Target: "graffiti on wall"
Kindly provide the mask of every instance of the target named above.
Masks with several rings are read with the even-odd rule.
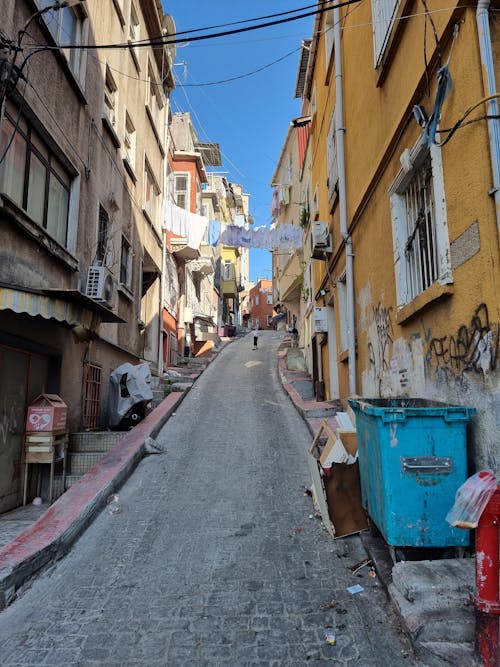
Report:
[[[393,338],[393,332],[391,318],[392,307],[387,307],[380,303],[372,308],[371,317],[375,335],[371,337],[373,339],[368,342],[369,360],[374,379],[378,386],[378,391],[380,397],[383,390],[382,384],[384,375],[390,368],[390,355]]]
[[[495,370],[498,358],[500,326],[498,322],[491,324],[487,305],[483,303],[476,308],[469,324],[461,324],[453,334],[430,338],[427,360],[439,369],[445,370],[457,377],[462,375],[466,372],[471,371],[481,374],[485,380],[490,372]]]

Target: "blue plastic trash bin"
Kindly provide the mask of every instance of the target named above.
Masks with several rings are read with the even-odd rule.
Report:
[[[450,405],[418,398],[402,399],[348,399],[356,415],[360,477],[363,506],[389,545],[412,547],[436,547],[467,546],[469,542],[469,531],[453,528],[445,521],[446,514],[453,505],[456,491],[467,479],[466,427],[469,420],[476,412],[475,408]]]

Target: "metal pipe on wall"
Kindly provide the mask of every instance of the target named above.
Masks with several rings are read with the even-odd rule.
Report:
[[[343,81],[340,19],[340,8],[335,5],[333,14],[334,22],[334,45],[336,92],[336,104],[335,108],[336,118],[336,139],[339,181],[339,206],[341,235],[345,242],[346,264],[347,312],[348,358],[349,386],[349,392],[351,396],[357,393],[356,374],[355,327],[354,296],[353,261],[354,256],[352,238],[348,232],[346,195],[344,125],[343,102]]]
[[[495,77],[495,72],[489,23],[489,12],[490,0],[478,0],[476,15],[482,69],[482,74],[485,96],[491,96],[497,93]],[[498,118],[491,118],[487,120],[490,148],[490,154],[492,166],[493,186],[491,193],[494,195],[497,223],[497,228],[500,232],[500,124]],[[492,99],[487,102],[488,116],[499,116],[498,99]]]

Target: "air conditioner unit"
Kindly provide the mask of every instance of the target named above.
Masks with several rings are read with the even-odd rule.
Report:
[[[311,238],[312,258],[321,259],[323,258],[325,253],[332,253],[332,239],[327,222],[319,221],[314,221],[312,225],[311,234]]]
[[[112,275],[107,267],[103,266],[91,266],[88,271],[86,289],[86,295],[94,300],[110,307],[112,307],[114,298],[115,288],[115,284]]]
[[[324,333],[328,331],[327,314],[327,307],[314,307],[313,316],[314,333]]]

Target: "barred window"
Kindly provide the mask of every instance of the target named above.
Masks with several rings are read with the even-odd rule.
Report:
[[[396,179],[390,190],[398,307],[405,305],[438,281],[442,283],[452,282],[449,254],[449,244],[440,149],[436,145],[430,149],[421,147],[419,142],[411,151],[407,150],[402,162],[405,166]]]

